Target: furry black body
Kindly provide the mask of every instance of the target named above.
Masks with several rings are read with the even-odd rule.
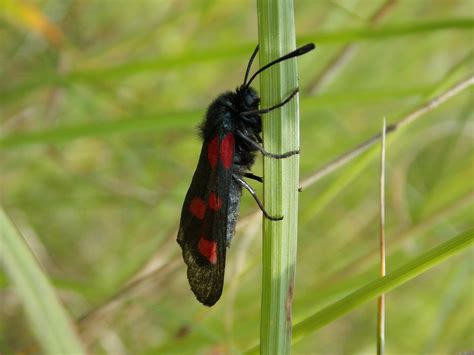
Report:
[[[260,99],[255,90],[251,87],[245,87],[241,86],[234,92],[226,92],[217,97],[211,104],[208,109],[206,116],[200,127],[201,136],[204,142],[210,140],[218,131],[223,132],[230,132],[234,133],[238,132],[259,143],[263,142],[261,137],[262,127],[262,123],[260,114],[256,114],[241,115],[242,112],[250,112],[258,110]],[[235,138],[235,146],[233,171],[241,176],[243,172],[250,170],[254,163],[256,155],[257,149],[239,136],[234,134]]]
[[[273,220],[280,220],[284,217],[271,217],[264,209],[252,188],[244,181],[244,177],[263,182],[262,178],[249,173],[258,152],[271,157],[280,159],[299,153],[295,151],[279,154],[268,153],[261,146],[262,114],[282,106],[297,94],[297,89],[284,101],[267,109],[259,109],[260,98],[250,84],[257,74],[276,63],[305,53],[315,47],[311,44],[300,48],[264,66],[247,82],[250,67],[258,49],[254,51],[247,68],[244,83],[233,92],[226,92],[217,97],[210,105],[205,118],[199,128],[203,144],[198,164],[184,201],[177,241],[181,246],[184,260],[188,267],[187,274],[191,288],[199,302],[211,307],[220,298],[223,286],[226,251],[234,234],[239,211],[242,187],[246,188],[256,200],[266,217]]]
[[[219,131],[228,131],[234,133],[235,140],[235,146],[232,171],[233,176],[243,178],[245,173],[249,172],[255,161],[257,149],[241,138],[241,134],[253,140],[261,144],[263,141],[261,137],[262,127],[261,115],[257,114],[251,114],[247,116],[241,116],[241,112],[245,112],[258,110],[260,99],[255,90],[251,87],[246,87],[242,86],[237,88],[235,92],[226,92],[217,97],[210,105],[205,119],[200,126],[201,137],[205,141],[209,139]],[[229,247],[234,234],[239,213],[240,201],[242,191],[242,187],[234,177],[230,183],[228,212],[227,217],[226,246]],[[235,134],[238,130],[239,134]]]

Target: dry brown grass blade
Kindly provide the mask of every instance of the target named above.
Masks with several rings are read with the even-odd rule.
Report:
[[[381,147],[380,181],[380,229],[379,234],[380,268],[380,276],[384,277],[386,274],[385,259],[385,170],[386,136],[386,121],[384,117],[383,123]],[[385,343],[385,298],[383,293],[378,299],[377,316],[377,355],[384,355]]]
[[[422,116],[424,114],[434,109],[454,96],[474,84],[474,76],[470,76],[454,85],[450,88],[438,96],[420,106],[411,112],[405,115],[397,122],[386,127],[386,133],[387,135],[392,133],[398,129],[406,126]],[[342,154],[338,157],[328,163],[303,180],[300,185],[303,189],[312,185],[326,176],[344,166],[357,157],[366,151],[380,140],[383,134],[378,133],[358,145],[352,149]]]
[[[14,1],[10,0],[6,0],[1,4],[3,12],[2,15],[14,23],[26,28],[30,32],[38,34],[48,41],[54,47],[59,48],[63,46],[64,42],[64,34],[60,28],[48,18],[42,10],[34,4],[24,0],[18,0]]]

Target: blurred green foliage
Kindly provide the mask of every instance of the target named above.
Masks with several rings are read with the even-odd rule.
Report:
[[[183,198],[193,173],[201,145],[195,130],[210,101],[222,91],[235,88],[242,80],[247,60],[257,41],[256,5],[254,1],[196,0],[1,0],[0,21],[0,202],[29,244],[73,317],[81,318],[79,327],[91,353],[239,353],[258,341],[260,307],[261,247],[259,218],[245,218],[229,252],[223,298],[212,310],[200,306],[189,289],[175,236]],[[318,43],[317,51],[298,60],[301,95],[301,177],[306,177],[331,160],[381,130],[384,115],[390,123],[473,72],[473,0],[395,0],[375,25],[369,19],[385,2],[381,0],[298,1],[294,4],[299,44],[311,39]],[[472,89],[468,89],[395,135],[387,149],[387,272],[473,226]],[[378,209],[378,160],[372,158],[361,170],[354,162],[300,193],[300,221],[294,316],[296,322],[377,277]],[[436,269],[387,294],[387,353],[457,353],[474,348],[472,266],[472,251],[448,260]],[[364,305],[294,345],[294,354],[373,353],[375,345],[376,302]],[[0,352],[8,354],[34,347],[35,340],[4,270],[0,270]],[[351,58],[336,68],[335,75],[313,95],[309,87],[335,55],[348,43],[354,44]],[[127,293],[123,288],[125,283],[146,267],[158,271]],[[241,215],[250,215],[255,208],[252,198],[244,194]],[[113,297],[121,300],[96,313],[87,313]],[[340,183],[348,173],[347,185]],[[257,161],[256,174],[262,170]]]

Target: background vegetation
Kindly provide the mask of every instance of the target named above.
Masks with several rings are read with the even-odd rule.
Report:
[[[239,229],[228,255],[225,290],[221,301],[211,310],[200,305],[189,290],[184,265],[175,239],[182,201],[194,170],[201,146],[195,131],[210,101],[218,94],[241,83],[247,61],[257,41],[256,6],[255,1],[193,0],[0,0],[0,203],[49,277],[91,353],[238,353],[258,343],[261,287],[261,218],[251,197],[244,193]],[[295,6],[298,44],[315,41],[319,49],[298,59],[301,94],[301,175],[303,179],[381,130],[384,115],[390,125],[473,73],[473,0],[344,0],[331,1],[297,0]],[[422,116],[408,127],[392,134],[387,147],[387,198],[386,203],[387,273],[473,226],[472,89],[468,88]],[[304,189],[301,193],[294,317],[297,322],[378,277],[378,155],[370,152]],[[387,353],[456,353],[474,348],[472,263],[472,248],[386,295]],[[309,333],[293,346],[293,353],[334,354],[372,353],[375,348],[376,301],[363,305],[316,332]],[[4,268],[0,270],[0,352],[7,354],[38,349],[35,327],[26,319],[20,293]],[[333,61],[344,50],[346,60]],[[260,160],[254,170],[261,172]]]

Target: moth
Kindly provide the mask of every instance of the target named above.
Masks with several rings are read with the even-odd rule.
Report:
[[[259,108],[260,99],[256,91],[249,85],[263,71],[280,62],[305,54],[315,48],[314,43],[309,43],[263,66],[248,80],[252,63],[258,52],[258,45],[249,59],[243,83],[236,90],[222,93],[210,104],[205,118],[200,126],[200,133],[203,143],[198,163],[183,204],[177,241],[182,249],[183,258],[187,266],[187,277],[192,290],[199,301],[208,307],[214,305],[221,296],[223,287],[226,253],[234,234],[239,211],[242,188],[250,192],[266,218],[275,221],[281,220],[283,216],[272,216],[267,213],[256,193],[244,178],[263,182],[263,178],[250,173],[258,151],[269,158],[282,159],[299,153],[299,151],[291,151],[281,154],[274,154],[266,151],[262,146],[262,119],[261,115],[277,109],[288,103],[299,92],[296,88],[285,100],[268,108]]]

